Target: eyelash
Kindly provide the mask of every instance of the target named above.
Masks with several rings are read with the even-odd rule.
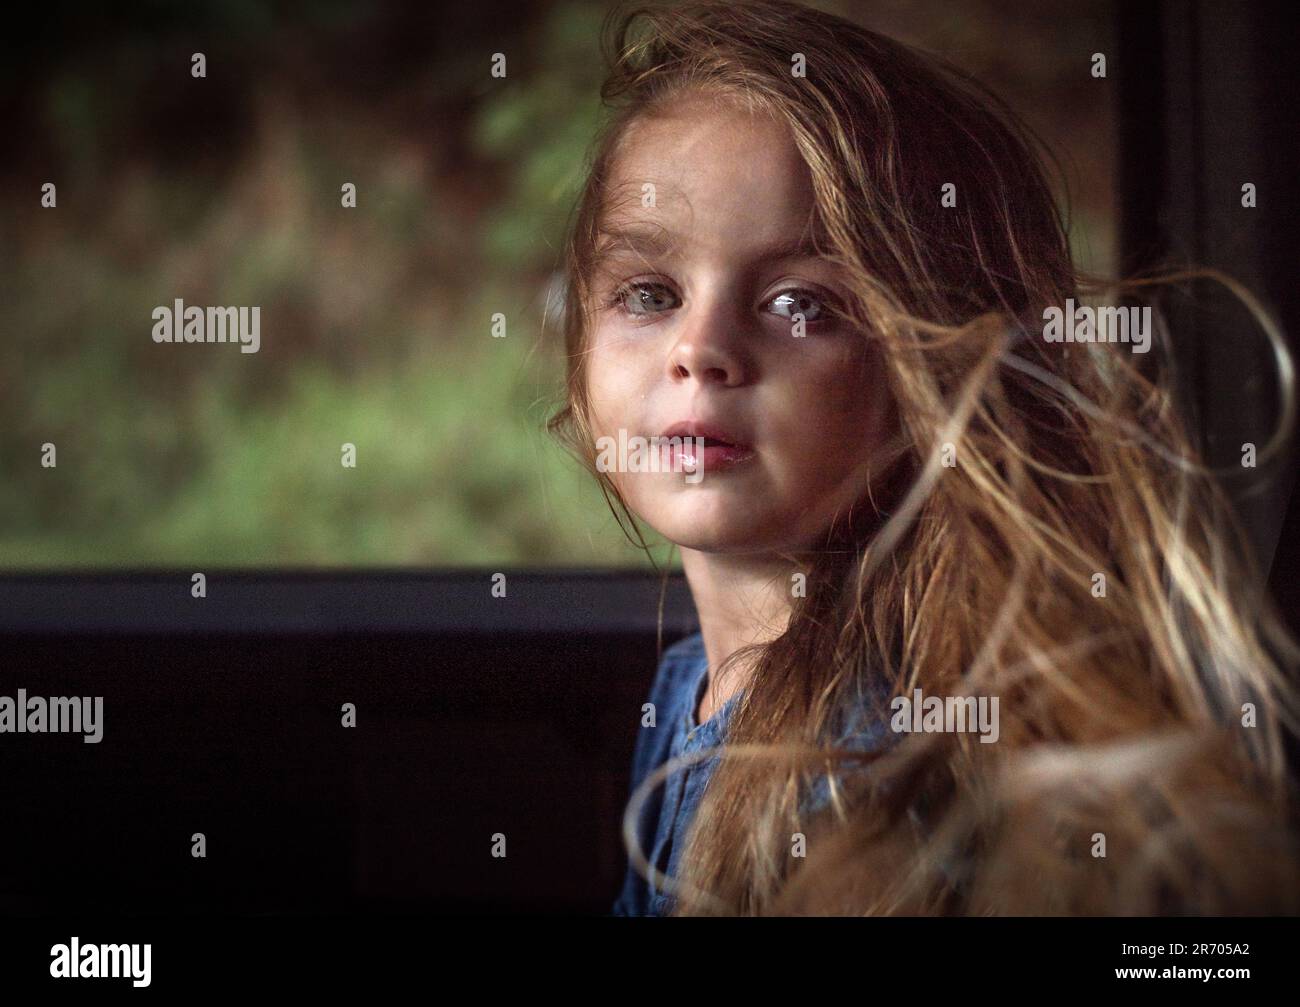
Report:
[[[641,314],[628,311],[624,305],[627,295],[638,288],[654,288],[669,290],[668,285],[652,281],[631,281],[618,286],[603,302],[603,308],[617,310],[624,318],[643,319],[657,313],[653,312]],[[798,294],[807,295],[822,304],[824,311],[824,317],[805,321],[808,326],[817,326],[835,319],[837,304],[834,298],[809,288],[797,287],[788,287],[778,291],[769,299],[767,304],[784,295]]]

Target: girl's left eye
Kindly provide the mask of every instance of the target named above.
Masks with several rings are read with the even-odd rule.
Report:
[[[780,293],[767,303],[787,308],[791,313],[782,317],[792,318],[795,313],[802,313],[805,321],[810,322],[825,320],[828,315],[829,304],[824,298],[811,291],[795,288]]]

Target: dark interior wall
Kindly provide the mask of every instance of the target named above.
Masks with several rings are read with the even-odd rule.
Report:
[[[263,621],[287,626],[304,617],[349,626],[348,614],[321,599],[353,597],[353,620],[387,594],[389,628],[329,633],[220,631],[182,626],[166,600],[185,579],[145,578],[153,606],[115,606],[116,577],[90,584],[41,578],[0,582],[0,695],[104,696],[104,739],[89,745],[78,735],[6,735],[0,800],[9,824],[0,833],[0,913],[45,912],[74,905],[82,910],[270,913],[347,911],[608,912],[626,868],[619,832],[637,726],[655,665],[659,580],[649,575],[555,575],[509,575],[515,611],[498,610],[496,632],[454,632],[446,623],[465,614],[436,600],[461,597],[467,608],[484,608],[484,575],[376,578],[358,589],[356,577],[244,582],[281,602]],[[94,633],[17,632],[23,607],[60,612],[67,623],[100,618]],[[666,601],[664,646],[690,629],[693,612],[680,579],[672,580]],[[210,587],[237,609],[239,587],[216,579]],[[191,835],[205,833],[207,857],[191,857]],[[565,631],[545,633],[529,627],[546,614]],[[342,704],[356,705],[356,727],[342,726]],[[495,833],[506,835],[506,858],[491,856]],[[432,602],[421,611],[402,602],[422,595]],[[575,633],[568,619],[585,620],[591,630]],[[131,632],[103,631],[111,621]]]
[[[1295,178],[1300,151],[1294,116],[1300,101],[1295,65],[1300,19],[1294,5],[1269,1],[1227,4],[1199,0],[1118,4],[1123,260],[1127,270],[1172,266],[1203,266],[1222,270],[1246,286],[1281,325],[1293,354],[1300,356],[1300,286],[1297,282],[1295,242],[1300,214]],[[1279,418],[1278,369],[1271,347],[1248,311],[1226,289],[1202,280],[1163,304],[1173,330],[1186,408],[1193,415],[1207,455],[1216,466],[1240,466],[1243,443],[1254,443],[1261,452]],[[1276,598],[1295,631],[1300,632],[1300,521],[1293,499],[1297,452],[1293,442],[1276,464],[1226,481]],[[1257,207],[1242,206],[1242,185],[1255,184]]]
[[[509,639],[410,636],[301,639],[134,637],[3,642],[10,659],[21,653],[26,673],[15,677],[30,695],[103,695],[106,726],[103,741],[87,745],[79,735],[8,736],[0,794],[9,824],[0,833],[0,899],[6,912],[47,911],[60,906],[119,912],[184,911],[289,912],[382,909],[471,912],[554,911],[605,912],[613,901],[624,867],[618,830],[640,709],[654,664],[654,639],[639,637],[550,638],[531,635]],[[357,727],[341,726],[342,703],[356,703]],[[207,858],[191,857],[191,835],[206,835]],[[491,856],[493,834],[505,834],[507,857]]]

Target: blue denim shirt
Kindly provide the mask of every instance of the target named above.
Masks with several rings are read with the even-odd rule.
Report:
[[[695,724],[695,715],[708,683],[708,665],[701,633],[693,634],[665,650],[647,699],[655,708],[655,727],[642,727],[635,746],[629,795],[654,770],[672,758],[723,745],[730,717],[744,691],[736,693],[703,724]],[[674,771],[649,794],[637,824],[638,841],[649,862],[672,879],[677,876],[678,860],[688,827],[721,755],[717,754]],[[865,697],[836,741],[841,746],[864,751],[881,747],[893,738],[887,718],[876,712],[876,700],[887,709],[887,695],[876,694]],[[611,912],[617,916],[664,916],[671,912],[673,897],[654,886],[629,864],[621,892]],[[815,782],[806,808],[814,811],[829,800],[829,785],[824,775]]]

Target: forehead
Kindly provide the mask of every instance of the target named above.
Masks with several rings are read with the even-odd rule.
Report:
[[[785,124],[776,118],[705,99],[678,102],[662,113],[635,121],[626,131],[611,162],[601,232],[636,233],[653,246],[655,234],[693,244],[731,249],[764,246],[796,237],[807,228],[814,203],[809,173]]]

